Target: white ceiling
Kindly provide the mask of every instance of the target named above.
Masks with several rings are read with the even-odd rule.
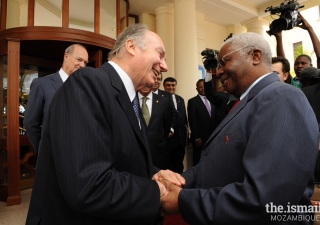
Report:
[[[206,20],[223,26],[228,26],[242,23],[252,18],[256,18],[259,16],[266,17],[264,16],[269,16],[270,13],[265,13],[264,10],[269,6],[277,6],[285,0],[195,0],[196,7],[196,11],[204,14]],[[129,14],[139,15],[142,13],[150,13],[154,14],[155,9],[161,6],[168,5],[174,6],[173,0],[129,0],[130,4]],[[310,2],[315,0],[298,0],[301,4],[301,5],[305,2]]]

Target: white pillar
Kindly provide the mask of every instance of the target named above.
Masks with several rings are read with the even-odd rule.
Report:
[[[178,84],[176,93],[182,96],[187,104],[188,100],[196,95],[195,84],[198,79],[198,62],[197,39],[196,19],[195,6],[195,0],[174,0],[174,7],[175,11],[174,16],[174,43],[175,61],[175,74],[174,74]]]
[[[160,7],[155,10],[156,18],[156,32],[161,38],[164,44],[166,51],[166,61],[168,68],[168,72],[162,74],[163,78],[163,80],[167,77],[174,77],[174,23],[174,9],[172,5],[170,6],[164,6]]]
[[[243,23],[243,25],[247,28],[247,32],[253,32],[258,34],[262,36],[265,36],[266,32],[266,26],[268,25],[268,21],[265,20],[260,18],[253,18]]]

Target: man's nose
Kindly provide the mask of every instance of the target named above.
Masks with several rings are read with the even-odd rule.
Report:
[[[168,68],[165,60],[163,59],[160,64],[161,72],[167,72],[168,70]]]

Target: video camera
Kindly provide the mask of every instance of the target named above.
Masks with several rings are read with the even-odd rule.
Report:
[[[202,51],[201,54],[203,56],[202,61],[206,70],[209,71],[211,69],[216,69],[217,67],[218,62],[217,59],[217,54],[214,50],[208,49],[206,49]]]
[[[271,11],[270,12],[270,14],[273,15],[277,14],[281,17],[280,18],[273,21],[270,25],[270,30],[266,31],[270,36],[277,32],[284,30],[289,30],[301,23],[301,19],[298,16],[298,9],[303,7],[305,6],[300,6],[299,3],[293,0],[287,0],[279,5],[279,6],[274,7],[270,6],[271,7],[266,8],[265,12]]]

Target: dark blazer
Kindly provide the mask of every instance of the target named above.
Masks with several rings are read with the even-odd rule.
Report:
[[[157,217],[160,205],[160,195],[159,188],[156,182],[151,180],[152,175],[156,172],[152,164],[152,160],[148,147],[145,131],[140,129],[133,107],[123,83],[116,71],[109,63],[105,63],[99,68],[82,68],[73,73],[58,91],[52,101],[42,137],[36,175],[26,225],[46,224],[90,224],[94,225],[107,224],[117,225],[132,224],[151,224]]]
[[[186,181],[185,188],[179,192],[179,209],[184,220],[190,224],[272,224],[270,214],[266,212],[266,204],[282,205],[286,210],[288,204],[293,205],[310,206],[310,198],[313,192],[313,174],[318,146],[318,128],[315,116],[307,100],[301,91],[290,85],[280,82],[277,74],[274,73],[265,77],[254,86],[251,90],[217,127],[204,146],[199,164],[182,174]],[[298,224],[310,224],[306,221],[302,221]],[[280,224],[288,224],[287,221]]]
[[[166,117],[167,122],[166,122],[165,126],[165,130],[169,130],[170,133],[172,127],[174,129],[177,124],[178,117],[176,109],[175,109],[171,94],[168,92],[158,89],[158,95],[162,98],[167,98],[169,102],[170,108],[170,116]]]
[[[171,114],[171,107],[168,98],[164,98],[156,94],[152,93],[153,97],[152,98],[152,108],[150,120],[148,126],[146,125],[144,119],[143,122],[147,129],[147,133],[148,141],[153,162],[153,165],[161,169],[165,169],[169,168],[170,162],[170,153],[167,148],[166,143],[167,137],[170,131],[170,127],[171,121],[170,122]]]
[[[177,122],[174,131],[175,131],[172,139],[174,139],[178,140],[179,145],[183,147],[185,147],[188,133],[188,123],[186,113],[186,109],[184,99],[180,96],[176,94],[175,94],[177,105]]]
[[[31,143],[33,148],[36,153],[38,152],[41,135],[42,125],[43,125],[48,113],[50,104],[53,97],[56,92],[63,83],[58,71],[56,73],[43,77],[34,79],[31,84],[30,88],[30,92],[28,97],[28,101],[25,113],[23,122],[26,129],[27,136]]]
[[[310,104],[313,109],[317,119],[319,125],[320,123],[320,83],[318,84],[307,87],[301,89],[303,93],[304,93],[308,100]]]
[[[188,119],[190,127],[191,133],[191,137],[192,141],[196,141],[194,140],[197,139],[201,138],[203,145],[204,145],[207,140],[215,128],[216,128],[219,123],[219,119],[216,108],[213,104],[209,104],[211,105],[211,118],[210,116],[205,105],[203,101],[199,95],[198,95],[190,99],[189,99],[187,108],[188,114]]]
[[[307,98],[315,114],[317,119],[317,123],[320,124],[320,83],[318,84],[307,87],[301,89]],[[320,155],[318,151],[318,154],[317,159],[314,176],[315,177],[315,181],[318,185],[320,182]]]

